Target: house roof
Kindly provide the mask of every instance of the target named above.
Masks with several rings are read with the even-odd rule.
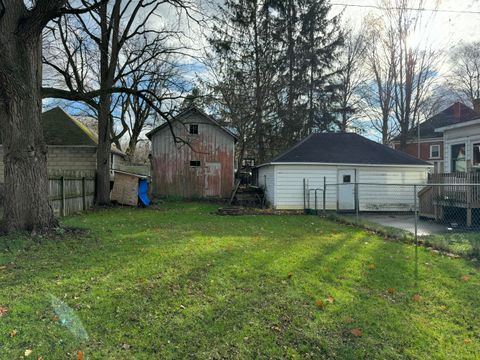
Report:
[[[67,113],[58,106],[47,111],[43,112],[41,117],[43,133],[45,141],[48,146],[87,146],[98,147],[98,138],[96,134],[91,131],[88,127]],[[114,153],[125,157],[125,153],[121,151],[112,144],[111,151]]]
[[[238,137],[230,130],[226,127],[222,126],[219,122],[195,106],[192,106],[182,111],[178,114],[172,119],[171,123],[186,117],[191,114],[195,113],[200,115],[207,120],[217,126],[223,131],[230,136],[237,142]],[[165,122],[156,128],[147,133],[146,135],[150,140],[153,135],[164,128],[168,127],[168,122]]]
[[[97,136],[78,120],[68,114],[58,106],[52,109],[47,111],[42,114],[42,123],[45,141],[46,141],[47,145],[57,145],[66,146],[70,145],[97,146]]]
[[[420,124],[420,138],[431,138],[442,137],[442,133],[434,131],[439,128],[480,118],[480,113],[460,102],[457,102]],[[409,137],[413,139],[417,139],[417,127],[415,127],[410,130]],[[393,140],[398,142],[398,137]]]
[[[439,128],[436,129],[436,132],[442,133],[446,131],[447,130],[456,129],[464,127],[479,125],[480,125],[480,119],[475,119],[473,120],[472,120],[460,123],[450,125]]]
[[[411,166],[431,166],[430,164],[407,154],[378,143],[356,134],[352,133],[316,133],[310,135],[306,138],[285,152],[272,159],[268,164],[277,163],[311,163],[334,164],[382,165]]]

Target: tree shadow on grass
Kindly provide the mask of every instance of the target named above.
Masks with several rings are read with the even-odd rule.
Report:
[[[350,228],[335,231],[336,225],[307,217],[259,217],[220,218],[207,216],[209,221],[196,220],[188,224],[178,219],[168,222],[168,228],[150,220],[121,234],[99,231],[105,237],[97,247],[82,250],[80,255],[75,253],[75,246],[68,248],[69,256],[53,266],[32,275],[33,292],[38,296],[39,285],[43,292],[68,293],[71,300],[93,305],[91,311],[83,306],[79,310],[93,338],[91,349],[100,353],[125,356],[115,345],[124,342],[131,344],[130,354],[160,356],[230,358],[285,357],[298,354],[308,358],[357,358],[365,355],[378,358],[407,356],[410,349],[426,353],[424,348],[408,338],[411,333],[424,340],[416,327],[417,313],[409,314],[410,308],[404,303],[410,300],[410,291],[417,288],[412,274],[411,247],[389,243]],[[317,297],[324,300],[329,294],[335,297],[334,303],[321,308],[314,304]],[[348,331],[352,327],[364,327],[365,337],[354,339]],[[50,281],[54,273],[61,273],[65,283],[57,287]],[[15,291],[21,280],[15,281],[11,277],[8,289]],[[388,287],[395,287],[399,298],[387,294]],[[89,282],[91,289],[84,292],[77,285]],[[374,270],[367,269],[370,263],[377,265]],[[102,279],[91,281],[91,274]],[[29,261],[27,253],[21,261]],[[391,339],[397,330],[398,339]],[[66,250],[59,248],[58,255]]]

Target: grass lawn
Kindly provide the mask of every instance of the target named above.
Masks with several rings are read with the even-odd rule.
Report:
[[[480,275],[475,263],[461,259],[451,259],[420,248],[418,252],[418,276],[415,270],[415,247],[388,241],[363,231],[310,216],[253,216],[223,217],[212,214],[217,206],[197,203],[165,203],[154,209],[114,209],[66,218],[65,226],[89,229],[88,233],[68,233],[32,240],[22,236],[0,238],[0,359],[16,359],[31,353],[26,359],[77,359],[78,350],[87,359],[167,359],[195,358],[206,359],[284,358],[301,359],[477,359],[480,352]]]

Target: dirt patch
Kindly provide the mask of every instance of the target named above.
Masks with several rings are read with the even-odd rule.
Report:
[[[302,215],[305,213],[301,210],[278,210],[266,208],[265,209],[250,207],[245,207],[231,206],[229,207],[223,207],[218,209],[217,212],[218,215],[236,216],[243,215]]]

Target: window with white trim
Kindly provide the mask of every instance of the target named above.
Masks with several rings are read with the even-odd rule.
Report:
[[[480,166],[480,143],[474,143],[473,146],[473,158],[472,165],[477,167]]]
[[[438,145],[430,145],[430,159],[436,159],[440,158],[440,145],[436,144]]]

